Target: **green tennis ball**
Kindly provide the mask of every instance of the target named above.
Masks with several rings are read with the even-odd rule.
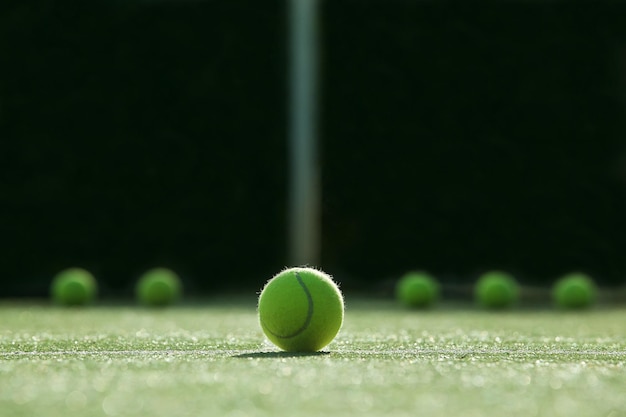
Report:
[[[475,298],[480,305],[489,309],[503,309],[509,307],[516,302],[519,296],[519,288],[517,283],[513,276],[505,272],[499,271],[492,271],[484,274],[480,277],[475,286]]]
[[[426,308],[431,306],[438,300],[440,290],[438,282],[429,273],[415,271],[405,274],[398,282],[396,286],[396,298],[405,306],[416,308]]]
[[[57,304],[68,306],[74,306],[85,305],[94,300],[97,294],[97,282],[90,272],[81,268],[68,268],[58,273],[53,279],[50,290],[53,301]]]
[[[286,351],[301,352],[312,352],[319,351],[330,343],[338,333],[342,325],[344,313],[344,305],[342,293],[329,275],[321,271],[311,268],[290,268],[281,272],[268,281],[261,292],[258,303],[258,310],[260,325],[268,339],[280,348]]]
[[[558,307],[566,309],[582,309],[591,306],[595,301],[597,293],[596,285],[591,277],[583,273],[572,273],[563,277],[556,282],[553,288],[553,300]]]
[[[178,275],[172,270],[165,268],[154,268],[146,272],[140,277],[136,287],[136,296],[139,303],[148,306],[166,306],[175,303],[180,297],[182,293],[182,284]]]

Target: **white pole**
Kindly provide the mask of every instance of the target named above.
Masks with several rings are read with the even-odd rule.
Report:
[[[317,72],[318,68],[317,55],[317,22],[318,4],[317,0],[289,0],[289,74],[290,78],[289,99],[290,182],[289,199],[289,257],[292,265],[318,265],[320,260],[320,176],[317,157]]]

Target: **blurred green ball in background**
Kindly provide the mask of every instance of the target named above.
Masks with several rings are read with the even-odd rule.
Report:
[[[556,282],[553,288],[553,299],[557,307],[568,309],[581,309],[589,307],[595,302],[597,294],[596,284],[590,276],[583,273],[577,272],[565,275]]]
[[[474,293],[476,301],[483,307],[489,309],[502,309],[510,307],[519,299],[519,285],[513,276],[507,272],[499,271],[491,271],[482,275],[476,283]]]
[[[430,307],[435,304],[439,297],[440,287],[436,279],[428,273],[421,271],[412,271],[401,277],[396,286],[396,297],[404,306],[415,308],[425,308]]]
[[[140,304],[148,306],[166,306],[175,303],[182,296],[182,284],[178,275],[170,269],[166,268],[153,268],[144,273],[139,279],[136,288],[136,298]]]
[[[66,269],[58,273],[52,281],[50,291],[53,302],[60,305],[73,306],[84,305],[91,302],[96,298],[97,292],[97,283],[93,275],[85,269],[75,267]]]

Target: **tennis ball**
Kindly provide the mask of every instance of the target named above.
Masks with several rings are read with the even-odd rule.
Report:
[[[518,300],[519,288],[517,283],[513,276],[505,272],[499,271],[491,271],[482,275],[477,282],[475,286],[475,297],[478,303],[484,307],[490,309],[501,309],[509,307]]]
[[[61,305],[72,306],[85,305],[92,301],[97,296],[97,282],[90,272],[81,268],[69,268],[59,272],[53,279],[50,287],[51,296],[54,302]]]
[[[572,273],[564,276],[556,282],[553,288],[553,300],[558,307],[568,309],[582,309],[590,306],[595,302],[597,290],[593,279],[589,276],[583,273]]]
[[[396,286],[396,298],[405,306],[417,308],[424,308],[432,306],[438,298],[440,290],[438,282],[432,276],[425,272],[416,271],[405,274],[398,282]]]
[[[142,304],[148,306],[166,306],[172,304],[178,300],[182,293],[182,284],[178,275],[172,270],[165,268],[153,268],[141,275],[135,289],[137,300]]]
[[[258,310],[260,325],[268,339],[280,348],[286,351],[301,352],[312,352],[319,351],[330,343],[337,334],[342,325],[344,313],[344,305],[342,293],[329,275],[321,271],[311,268],[290,268],[279,273],[267,282],[260,295],[258,302]]]

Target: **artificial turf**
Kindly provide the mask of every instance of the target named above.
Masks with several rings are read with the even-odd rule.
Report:
[[[129,306],[101,306],[67,309],[34,304],[0,303],[0,416],[25,416],[170,416],[434,416],[626,416],[626,308],[612,308],[573,313],[543,309],[488,313],[469,306],[440,307],[430,311],[407,311],[387,301],[352,300],[348,297],[344,328],[324,353],[310,355],[282,353],[266,342],[257,323],[254,299],[221,300],[195,305],[153,310]]]

